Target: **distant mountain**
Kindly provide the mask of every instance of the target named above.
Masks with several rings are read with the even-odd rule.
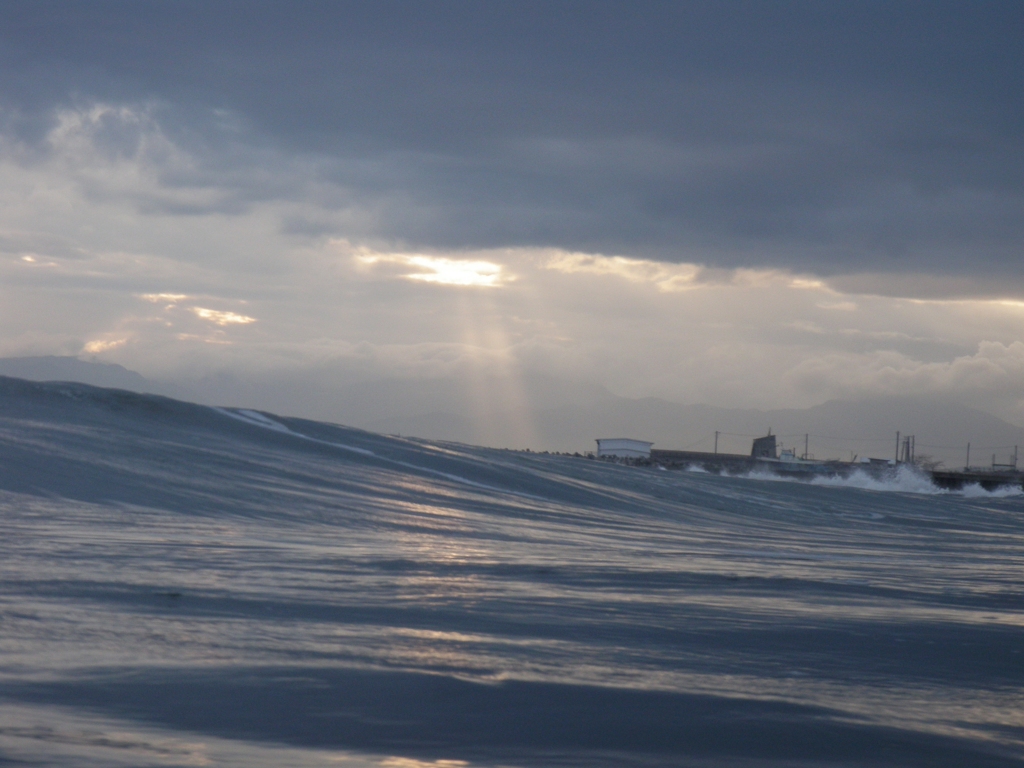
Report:
[[[22,357],[0,358],[0,375],[36,381],[72,381],[96,386],[123,389],[140,392],[157,392],[162,388],[135,372],[116,364],[82,360],[76,357],[62,356],[40,356],[36,357]]]

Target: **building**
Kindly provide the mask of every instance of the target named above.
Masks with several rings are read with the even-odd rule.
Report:
[[[770,430],[768,435],[763,437],[757,438],[752,442],[751,458],[776,458],[777,445],[776,436],[771,435]]]
[[[649,442],[625,438],[614,438],[610,439],[597,439],[597,457],[637,458],[650,458],[653,443]]]

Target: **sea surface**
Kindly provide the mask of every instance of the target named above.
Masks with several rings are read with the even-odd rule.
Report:
[[[468,766],[844,766],[1024,766],[1024,496],[971,489],[946,494],[908,473],[887,485],[861,477],[819,484],[621,466],[575,457],[506,451],[372,434],[334,425],[71,384],[38,384],[0,377],[0,766],[328,766],[410,768]]]

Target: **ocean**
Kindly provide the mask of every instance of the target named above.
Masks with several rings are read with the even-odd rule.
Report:
[[[1024,496],[972,488],[949,494],[908,473],[886,484],[863,476],[817,484],[625,466],[576,457],[490,449],[377,434],[330,424],[91,387],[0,378],[0,766],[331,766],[403,768],[470,766],[844,766],[1023,766],[1024,748]]]

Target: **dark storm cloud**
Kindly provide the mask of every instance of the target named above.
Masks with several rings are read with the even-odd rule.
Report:
[[[343,191],[318,200],[322,208],[360,203],[375,212],[337,235],[396,239],[433,248],[541,245],[732,265],[781,266],[827,273],[874,271],[1017,273],[1024,225],[1024,69],[1018,52],[1024,20],[1021,3],[416,3],[35,2],[3,4],[2,99],[8,130],[28,141],[43,134],[55,106],[95,102],[157,104],[161,126],[176,142],[203,152],[205,170],[239,186],[238,200],[290,195],[291,183],[267,178],[259,190],[243,190],[254,176],[237,170],[269,151],[311,162],[320,180]],[[325,218],[313,210],[284,223],[292,233],[330,231]],[[112,132],[108,152],[135,139]]]

